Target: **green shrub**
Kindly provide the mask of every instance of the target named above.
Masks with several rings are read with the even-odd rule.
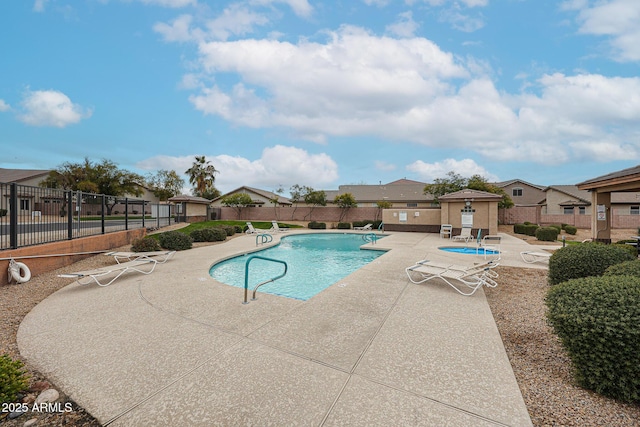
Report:
[[[518,234],[522,234],[531,236],[535,236],[535,231],[539,228],[537,225],[528,223],[523,223],[525,224],[515,224],[514,227],[514,233]]]
[[[243,233],[244,231],[243,227],[240,225],[234,225],[235,233]],[[244,226],[247,228],[249,227]]]
[[[554,228],[559,232],[556,234],[561,234],[562,230],[563,230],[563,226],[562,225],[552,224],[550,225],[549,225],[546,227]]]
[[[374,221],[372,220],[363,220],[361,221],[353,221],[352,224],[353,227],[362,227],[368,224],[373,224]]]
[[[28,385],[28,378],[23,363],[18,360],[14,360],[4,353],[3,355],[0,355],[0,403],[13,403],[17,398],[19,393],[27,389]]]
[[[337,224],[336,228],[339,229],[351,229],[351,224],[349,223],[343,223],[341,222]]]
[[[607,268],[602,276],[631,276],[640,277],[640,260],[636,260],[630,261],[626,261],[621,263],[615,264]]]
[[[632,255],[625,248],[620,245],[606,245],[594,242],[588,242],[564,247],[554,252],[549,261],[549,284],[555,285],[571,279],[592,276],[601,276],[609,266],[633,259]]]
[[[211,227],[209,228],[205,228],[193,230],[190,234],[191,239],[195,242],[209,242],[222,241],[226,240],[227,236],[227,232],[225,229],[217,227],[215,228]]]
[[[218,228],[222,228],[225,232],[227,237],[228,236],[233,236],[236,232],[235,227],[230,225],[223,225]]]
[[[142,238],[135,239],[132,243],[131,250],[134,252],[149,252],[162,250],[159,241],[151,237],[146,237]]]
[[[175,251],[191,249],[193,241],[191,237],[185,234],[178,231],[170,231],[163,233],[159,234],[159,239],[160,245],[164,248],[168,250],[177,250]]]
[[[572,235],[576,235],[577,233],[577,227],[569,225],[565,225],[564,228],[563,228],[566,233]]]
[[[606,277],[591,277],[571,280],[550,289],[547,295],[546,302],[548,309],[547,317],[572,361],[576,379],[581,386],[607,396],[627,402],[640,402],[640,278],[629,276],[608,276]]]
[[[537,240],[544,241],[550,241],[552,242],[556,240],[560,231],[558,227],[551,226],[549,227],[542,227],[538,228],[535,232],[535,236]]]
[[[308,228],[311,229],[326,229],[326,223],[313,221],[309,223],[308,224]]]
[[[635,258],[639,257],[638,256],[637,240],[633,239],[628,239],[630,240],[621,240],[615,243],[615,245],[619,245],[619,246],[624,248],[625,249]],[[628,243],[633,243],[631,244],[626,244]]]

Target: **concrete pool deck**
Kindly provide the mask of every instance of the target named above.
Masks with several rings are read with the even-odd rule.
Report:
[[[170,262],[159,264],[151,275],[129,273],[107,287],[73,283],[45,299],[26,316],[17,333],[21,355],[105,426],[153,426],[336,425],[363,426],[381,425],[518,426],[532,425],[483,291],[466,298],[438,280],[415,286],[409,282],[403,269],[422,258],[459,263],[483,262],[483,256],[454,254],[438,250],[438,246],[458,245],[433,234],[392,232],[374,247],[390,251],[306,302],[259,293],[257,300],[243,306],[243,290],[216,282],[207,273],[213,263],[233,255],[256,249],[255,236],[240,236],[225,243],[178,252]],[[535,268],[545,267],[523,263],[519,252],[543,249],[503,234],[501,265]]]

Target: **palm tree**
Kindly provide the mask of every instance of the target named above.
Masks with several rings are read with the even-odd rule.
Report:
[[[209,189],[214,188],[215,176],[218,172],[213,165],[210,164],[210,161],[207,161],[204,155],[202,156],[195,156],[195,161],[190,169],[184,172],[189,175],[189,181],[194,187],[194,195],[201,196],[206,193]]]

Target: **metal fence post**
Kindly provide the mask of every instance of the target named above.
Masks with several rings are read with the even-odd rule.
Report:
[[[66,199],[67,207],[67,222],[68,236],[68,240],[72,240],[73,238],[73,191],[67,191],[67,201]]]
[[[9,205],[10,215],[9,219],[10,225],[10,246],[13,250],[18,248],[18,243],[17,239],[18,235],[18,208],[17,187],[17,183],[10,183],[10,196]]]
[[[101,233],[105,235],[105,219],[106,197],[103,193],[101,196]]]
[[[128,230],[128,198],[125,198],[125,230]]]

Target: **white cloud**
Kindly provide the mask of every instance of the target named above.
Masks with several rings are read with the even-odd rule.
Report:
[[[238,156],[220,155],[205,155],[219,172],[216,176],[216,187],[223,192],[227,192],[244,185],[270,190],[282,185],[286,190],[295,184],[306,185],[315,188],[325,188],[329,185],[334,185],[338,178],[338,168],[336,162],[325,153],[311,154],[305,150],[296,147],[278,145],[264,149],[259,159],[253,160]],[[156,156],[138,163],[136,166],[145,170],[167,169],[182,174],[192,165],[195,155],[177,157],[165,156]]]
[[[440,14],[439,18],[441,22],[447,22],[455,29],[465,32],[473,32],[482,28],[485,24],[483,16],[480,14],[473,16],[467,13],[463,13],[457,5],[456,6],[443,10]]]
[[[248,34],[254,31],[254,27],[264,25],[268,23],[267,18],[260,14],[250,10],[242,5],[234,4],[224,10],[222,14],[216,18],[207,22],[207,33],[215,40],[227,40],[230,36],[235,35],[235,36]]]
[[[88,118],[92,115],[92,111],[72,103],[68,96],[61,92],[53,90],[45,91],[28,91],[21,103],[23,113],[19,115],[19,119],[28,125],[37,126],[51,126],[63,128],[71,124],[77,123],[84,118]]]
[[[399,37],[413,37],[419,26],[413,19],[412,11],[408,11],[398,15],[398,19],[395,23],[391,24],[386,27],[386,32],[390,34],[395,35]]]
[[[50,0],[35,0],[33,8],[34,13],[35,12],[43,12],[45,11],[45,7],[47,3]]]
[[[193,40],[193,36],[190,30],[190,26],[193,19],[191,15],[186,14],[180,16],[173,20],[171,24],[161,23],[156,23],[153,27],[154,30],[162,35],[165,41],[174,42],[184,42]]]
[[[197,4],[197,0],[138,0],[145,4],[152,5],[156,5],[164,7],[175,8],[180,8],[188,6],[194,6]]]
[[[313,14],[313,8],[307,0],[250,0],[250,4],[265,5],[270,5],[276,3],[283,3],[288,5],[293,11],[297,16],[308,18]]]
[[[439,162],[429,163],[419,160],[407,165],[406,169],[417,174],[423,180],[427,182],[431,182],[436,179],[441,178],[445,178],[448,172],[452,171],[466,178],[468,178],[474,175],[479,175],[485,178],[489,181],[498,181],[497,177],[491,174],[484,168],[471,159],[467,159],[457,160],[449,158]]]
[[[10,110],[11,109],[10,105],[5,102],[4,100],[0,99],[0,112],[5,112]]]
[[[599,2],[591,8],[587,2],[576,2],[565,4],[566,9],[579,10],[578,20],[581,24],[579,32],[583,34],[591,34],[609,37],[609,42],[613,51],[611,55],[618,60],[623,62],[640,61],[640,3],[636,0],[613,0],[605,2]]]

